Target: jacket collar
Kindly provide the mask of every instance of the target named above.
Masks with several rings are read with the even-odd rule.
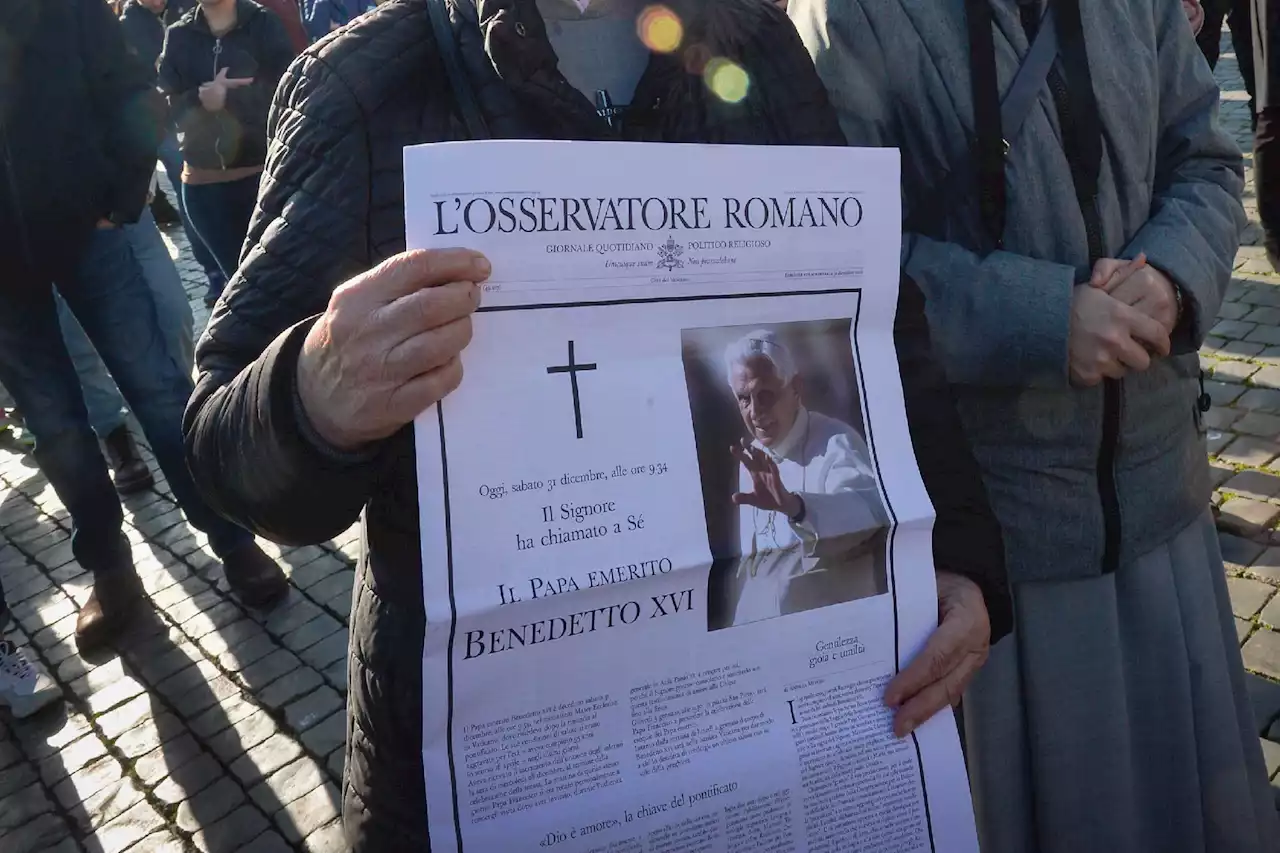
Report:
[[[251,17],[265,10],[257,4],[248,0],[236,0],[236,23],[230,32],[240,29],[248,24]],[[185,17],[190,17],[192,25],[197,31],[213,36],[202,6],[197,2]]]

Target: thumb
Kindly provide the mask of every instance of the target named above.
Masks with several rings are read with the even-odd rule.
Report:
[[[222,69],[218,70],[215,76],[214,82],[225,83],[226,81],[229,69],[227,67]]]

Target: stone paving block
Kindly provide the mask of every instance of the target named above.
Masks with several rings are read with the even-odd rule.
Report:
[[[235,601],[225,601],[201,613],[183,623],[183,629],[192,639],[197,640],[227,625],[240,620],[243,616],[244,612]]]
[[[233,696],[221,701],[188,722],[188,726],[191,732],[200,739],[207,739],[254,714],[260,710],[257,705],[240,696]]]
[[[345,635],[344,626],[335,618],[327,614],[322,614],[299,628],[282,637],[281,641],[283,645],[296,653],[300,653],[321,641],[341,632]]]
[[[274,773],[267,779],[252,787],[249,792],[251,799],[269,816],[274,815],[287,805],[327,783],[329,779],[324,768],[308,757],[304,757],[287,765]]]
[[[194,597],[177,603],[165,609],[166,614],[177,623],[181,625],[221,603],[225,600],[217,591],[210,590]]]
[[[1251,536],[1270,527],[1280,513],[1280,506],[1245,498],[1233,498],[1222,505],[1218,521],[1219,525],[1223,528],[1242,535]]]
[[[242,688],[223,675],[217,675],[197,687],[182,694],[172,700],[174,710],[184,718],[190,719],[222,701],[239,695]]]
[[[32,561],[48,570],[53,570],[61,567],[75,560],[72,550],[70,538],[67,538],[47,548],[32,555]]]
[[[244,790],[230,777],[223,777],[179,806],[176,814],[175,821],[178,827],[187,832],[193,833],[204,827],[210,826],[230,813],[245,800]]]
[[[169,805],[176,805],[195,796],[226,776],[222,767],[213,756],[207,753],[202,753],[193,760],[180,767],[157,785],[151,793],[158,800]]]
[[[196,662],[202,659],[200,652],[193,644],[183,643],[174,646],[158,655],[146,657],[136,663],[137,671],[145,682],[155,685],[176,674]]]
[[[1243,383],[1260,370],[1260,366],[1246,361],[1228,360],[1213,363],[1212,375],[1213,379],[1226,382]]]
[[[1235,617],[1234,621],[1236,629],[1238,643],[1243,643],[1254,625],[1249,622]]]
[[[332,778],[337,782],[341,782],[343,775],[345,759],[345,747],[341,747],[331,753],[326,763],[326,768],[329,772]]]
[[[354,570],[343,569],[326,578],[308,589],[306,593],[318,601],[328,601],[339,596],[351,597],[354,580]]]
[[[1256,309],[1252,308],[1248,303],[1234,302],[1224,302],[1219,309],[1218,316],[1218,320],[1242,320],[1247,315]]]
[[[114,757],[108,755],[90,763],[55,785],[53,791],[55,798],[66,808],[71,808],[74,804],[84,802],[114,783],[121,781],[124,777],[124,769]]]
[[[89,849],[91,853],[122,853],[143,839],[164,828],[165,823],[162,817],[145,801],[137,804],[102,828],[96,835],[93,845]]]
[[[1227,341],[1217,351],[1223,355],[1227,355],[1243,357],[1251,357],[1256,356],[1263,352],[1265,348],[1265,344],[1243,341]]]
[[[1254,633],[1245,643],[1242,652],[1246,668],[1272,679],[1280,678],[1280,633],[1269,630],[1262,630]]]
[[[87,719],[79,714],[69,714],[65,717],[56,715],[38,715],[26,721],[16,721],[12,726],[12,731],[17,740],[22,744],[23,751],[31,760],[39,761],[54,754],[79,738],[90,733],[92,729]]]
[[[212,664],[202,659],[155,685],[155,690],[171,702],[192,692],[205,690],[208,683],[221,675],[220,671]]]
[[[344,630],[330,636],[324,640],[302,651],[300,656],[304,663],[316,669],[322,670],[345,658],[348,653],[349,645],[348,633]]]
[[[43,814],[34,820],[5,834],[0,839],[0,848],[6,853],[56,853],[60,850],[67,850],[66,843],[70,836],[70,829],[64,820],[52,814]],[[69,850],[78,850],[73,843]]]
[[[1235,422],[1230,428],[1237,433],[1270,439],[1280,436],[1280,417],[1254,412],[1250,412]]]
[[[1280,329],[1268,326],[1257,326],[1254,330],[1248,333],[1244,338],[1248,342],[1272,345],[1280,344]]]
[[[71,814],[81,833],[95,832],[129,810],[134,806],[143,801],[144,795],[131,779],[123,778],[111,784],[79,805],[71,808]]]
[[[29,786],[20,789],[14,793],[0,800],[0,833],[6,833],[16,828],[34,821],[36,817],[53,811],[53,805],[45,794],[43,789],[37,786]]]
[[[266,617],[263,623],[268,632],[279,637],[283,636],[323,614],[323,610],[319,606],[304,598],[300,598],[292,603],[286,603]]]
[[[1209,456],[1213,457],[1220,453],[1238,437],[1233,433],[1229,431],[1216,431],[1206,436],[1205,442],[1206,450]]]
[[[159,748],[145,755],[134,763],[133,771],[144,785],[152,787],[162,780],[202,754],[202,750],[190,734],[184,733],[172,739]]]
[[[1264,367],[1253,374],[1251,380],[1253,385],[1269,388],[1280,388],[1280,367],[1271,366],[1273,367]]]
[[[347,732],[347,716],[345,707],[309,729],[301,735],[303,744],[307,749],[318,755],[326,755],[336,748],[342,747],[345,743]]]
[[[338,789],[331,783],[327,783],[283,807],[282,811],[275,814],[273,819],[287,840],[296,843],[301,841],[338,818],[340,813],[340,801]]]
[[[3,730],[0,730],[0,772],[15,765],[21,761],[25,760],[14,741],[8,739]]]
[[[216,631],[198,638],[197,643],[206,655],[216,657],[247,643],[258,642],[265,638],[272,639],[254,620],[246,618],[232,623]]]
[[[326,681],[343,695],[347,695],[348,675],[348,657],[344,657],[329,667],[324,670],[324,677]]]
[[[298,587],[305,590],[348,568],[348,564],[336,555],[326,553],[320,557],[304,565],[294,567],[290,573],[291,580]]]
[[[1280,476],[1255,470],[1248,470],[1238,474],[1222,485],[1223,490],[1240,496],[1258,500],[1266,500],[1280,494]]]
[[[285,706],[285,719],[295,732],[302,734],[335,712],[345,707],[345,700],[330,687],[324,686]]]
[[[158,704],[150,695],[144,694],[117,708],[96,718],[95,722],[106,738],[114,740],[146,720],[151,719]]]
[[[106,746],[96,733],[91,733],[62,748],[56,753],[45,758],[40,762],[39,773],[45,784],[51,786],[87,767],[91,763],[106,756],[108,752]],[[0,791],[5,787],[0,782]]]
[[[1263,466],[1280,455],[1280,446],[1272,441],[1247,436],[1238,438],[1218,454],[1221,460],[1230,464],[1257,467]]]
[[[295,699],[305,695],[325,683],[320,674],[311,668],[304,666],[275,681],[265,688],[254,692],[260,704],[272,709],[280,709]]]
[[[148,836],[129,849],[129,853],[186,853],[186,847],[178,837],[165,829]]]
[[[117,738],[113,747],[127,759],[136,759],[150,752],[181,733],[184,725],[169,712],[161,710],[155,713],[152,718],[146,719]]]
[[[1280,630],[1280,597],[1275,597],[1270,600],[1268,604],[1264,607],[1259,615],[1259,619],[1265,624],[1270,626],[1274,629]]]
[[[1203,417],[1205,428],[1213,430],[1226,430],[1240,418],[1241,412],[1227,407],[1212,407]],[[1272,436],[1278,433],[1271,433]]]
[[[1263,582],[1244,578],[1227,578],[1227,584],[1233,612],[1237,617],[1247,620],[1258,614],[1275,593],[1275,588]]]
[[[244,783],[251,784],[269,777],[277,770],[296,759],[302,754],[301,746],[284,733],[277,733],[236,760],[230,767],[232,773]]]
[[[302,665],[300,659],[287,649],[278,649],[240,672],[240,677],[250,691],[256,693],[282,677],[292,672]]]
[[[1280,411],[1280,391],[1273,389],[1255,388],[1247,391],[1237,399],[1232,397],[1237,406],[1244,409],[1276,413]],[[1239,388],[1239,386],[1228,386],[1228,388]],[[1213,402],[1218,403],[1216,396]],[[1209,392],[1212,396],[1213,392]]]
[[[301,849],[309,853],[349,853],[340,820],[318,830],[306,839]]]
[[[126,676],[92,693],[86,699],[89,710],[95,715],[104,713],[146,693],[147,689],[146,685],[131,676]],[[85,677],[91,677],[92,673],[88,673]]]
[[[26,601],[34,596],[51,588],[52,582],[42,573],[38,571],[32,571],[28,580],[12,588],[5,586],[5,599],[10,607]]]
[[[237,758],[265,741],[277,732],[278,727],[270,715],[264,710],[260,710],[205,741],[206,747],[226,763],[231,763]]]
[[[238,853],[294,853],[294,848],[290,845],[277,833],[273,831],[267,831],[260,835],[238,851]]]
[[[191,840],[202,853],[220,853],[231,850],[242,851],[247,842],[255,839],[269,829],[269,824],[259,811],[249,806],[242,806],[233,813],[194,834]]]
[[[1224,482],[1237,474],[1234,467],[1228,466],[1215,460],[1210,462],[1210,478],[1212,487],[1216,489]]]

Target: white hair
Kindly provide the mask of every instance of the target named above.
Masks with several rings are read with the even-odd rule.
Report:
[[[745,364],[752,359],[763,358],[771,363],[779,379],[784,383],[788,383],[798,374],[793,357],[785,345],[780,342],[776,334],[770,331],[759,330],[751,332],[727,347],[724,358],[728,383],[733,384],[735,367]]]

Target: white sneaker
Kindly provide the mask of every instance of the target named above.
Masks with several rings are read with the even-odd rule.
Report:
[[[62,697],[61,689],[48,675],[27,659],[20,648],[10,640],[0,639],[0,706],[8,706],[15,718],[22,719],[31,716]]]

